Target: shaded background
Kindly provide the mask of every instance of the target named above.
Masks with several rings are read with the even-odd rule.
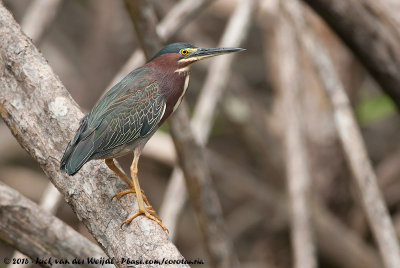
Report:
[[[258,190],[268,189],[277,194],[276,203],[287,202],[283,134],[286,113],[277,107],[280,95],[273,82],[276,77],[275,67],[281,63],[274,56],[273,42],[276,20],[274,13],[276,1],[261,1],[257,14],[254,18],[243,47],[248,50],[237,55],[232,68],[233,75],[226,83],[227,90],[221,102],[207,147],[212,155],[216,155],[223,163],[216,162],[212,178],[221,202],[227,229],[242,267],[291,267],[293,263],[288,221],[284,214],[273,208],[273,204],[265,202]],[[37,44],[40,49],[73,97],[85,112],[91,109],[120,68],[138,46],[131,20],[122,1],[100,0],[63,0],[53,21]],[[301,104],[304,129],[312,180],[312,196],[338,219],[340,223],[354,232],[359,238],[376,251],[376,247],[359,201],[359,194],[353,181],[334,127],[331,107],[309,62],[302,60],[302,91],[298,100]],[[400,231],[399,203],[400,193],[400,184],[397,178],[400,172],[399,160],[400,120],[393,103],[380,89],[349,51],[321,20],[308,11],[313,23],[312,27],[326,46],[333,57],[336,69],[346,89],[357,117],[369,154],[378,176],[379,182],[397,231]],[[4,123],[0,120],[0,180],[34,201],[39,202],[48,181],[38,165],[19,146]],[[211,4],[175,35],[170,41],[182,41],[205,47],[216,47],[237,1],[231,0],[218,0]],[[153,206],[159,211],[172,166],[144,155],[139,164],[141,184]],[[192,209],[188,202],[177,222],[175,244],[186,259],[203,259],[207,263],[203,267],[208,267],[206,257]],[[211,60],[193,66],[190,87],[186,96],[190,107],[194,106]],[[63,201],[55,215],[93,240],[67,204]],[[20,23],[31,0],[8,0],[4,2]],[[346,260],[336,261],[326,251],[317,249],[320,267],[341,267]],[[177,1],[176,0],[153,1],[159,21]],[[0,257],[12,256],[14,250],[0,241]],[[245,175],[238,179],[229,180],[229,174],[237,173],[238,168]],[[131,160],[131,156],[120,159],[120,163],[127,169]],[[331,243],[332,250],[343,245]],[[167,132],[169,127],[163,126],[160,131]],[[251,184],[250,188],[241,185]]]

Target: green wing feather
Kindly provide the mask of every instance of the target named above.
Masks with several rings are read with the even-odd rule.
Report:
[[[75,174],[87,161],[107,155],[111,152],[134,142],[151,134],[161,120],[165,111],[166,104],[160,93],[158,84],[151,76],[146,69],[140,68],[131,73],[102,97],[90,113],[81,120],[81,124],[75,136],[68,145],[61,162],[61,169],[71,175]]]
[[[165,102],[159,92],[157,82],[154,82],[144,88],[135,91],[119,97],[105,112],[105,120],[106,124],[102,124],[104,128],[96,129],[94,139],[103,141],[98,145],[94,157],[98,157],[105,154],[114,149],[133,142],[139,138],[143,138],[152,132],[161,120],[165,110]]]

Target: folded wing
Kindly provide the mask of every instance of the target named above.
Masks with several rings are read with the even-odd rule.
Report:
[[[122,90],[120,94],[113,96],[112,100],[107,103],[100,101],[89,114],[82,119],[80,126],[75,136],[68,145],[61,162],[61,170],[71,175],[75,174],[87,161],[104,156],[121,149],[135,142],[139,139],[142,139],[153,132],[162,118],[165,111],[165,102],[160,94],[157,82],[153,81],[143,87],[131,88],[129,84],[126,85],[127,89]]]

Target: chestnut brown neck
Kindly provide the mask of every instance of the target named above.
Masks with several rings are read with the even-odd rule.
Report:
[[[187,88],[189,82],[186,77],[190,75],[190,64],[186,63],[178,63],[179,54],[171,53],[167,53],[159,56],[146,64],[145,66],[151,69],[155,73],[155,77],[157,81],[160,88],[160,92],[165,99],[166,103],[166,109],[163,117],[160,123],[161,124],[168,118],[180,102]]]

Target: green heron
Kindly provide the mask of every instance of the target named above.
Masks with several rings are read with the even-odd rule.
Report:
[[[200,60],[215,56],[244,50],[240,48],[201,48],[185,43],[173,43],[164,47],[151,59],[143,66],[131,72],[105,94],[88,114],[84,116],[75,135],[68,145],[61,160],[60,169],[70,175],[76,174],[87,161],[94,159],[104,159],[108,167],[117,174],[119,178],[129,185],[129,190],[118,193],[114,197],[119,198],[128,193],[135,193],[139,207],[138,211],[123,223],[128,224],[137,216],[143,214],[148,218],[155,221],[165,230],[166,229],[161,220],[154,211],[140,187],[138,179],[138,161],[142,150],[145,144],[158,128],[178,107],[187,89],[189,82],[191,64]],[[115,165],[114,159],[133,151],[135,153],[130,169],[132,181]]]

